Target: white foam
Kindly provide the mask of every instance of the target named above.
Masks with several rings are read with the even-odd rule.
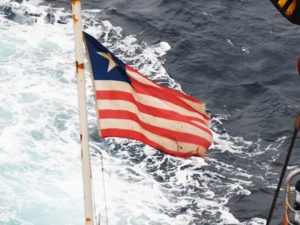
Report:
[[[50,7],[39,5],[39,1],[32,1],[21,4],[4,0],[0,4],[12,7],[17,16],[15,21],[5,20],[4,15],[0,15],[0,52],[0,103],[0,224],[44,225],[53,224],[83,224],[82,188],[78,126],[76,82],[74,76],[73,30],[70,21],[65,24],[48,24],[44,19]],[[249,195],[253,175],[246,170],[209,157],[208,162],[198,158],[182,159],[160,154],[155,150],[138,142],[111,138],[101,142],[95,138],[91,138],[91,151],[94,155],[92,158],[96,207],[103,221],[105,217],[101,165],[99,150],[103,155],[105,168],[104,173],[108,204],[108,218],[111,224],[176,224],[180,225],[195,224],[203,217],[209,223],[216,221],[220,224],[239,224],[238,220],[231,214],[227,204],[231,197],[238,195]],[[98,38],[122,59],[137,68],[146,75],[168,86],[181,90],[180,85],[170,77],[163,66],[164,56],[171,48],[169,44],[165,42],[150,44],[137,39],[135,35],[123,36],[122,28],[113,26],[109,21],[100,21],[95,17],[100,10],[92,10],[83,12],[87,32]],[[217,127],[223,127],[222,121],[227,117],[220,114],[213,122],[215,141],[212,151],[234,154],[242,158],[258,156],[264,149],[259,147],[249,154],[245,150],[255,143],[245,140],[241,137],[232,137],[226,132],[222,132]],[[91,80],[87,79],[88,102],[91,136],[96,132],[96,121]],[[56,18],[68,15],[60,9],[51,9]],[[23,15],[25,11],[42,15],[39,17]],[[253,218],[248,224],[260,224],[261,219]],[[283,140],[266,150],[273,151]],[[213,163],[215,170],[208,170]],[[232,174],[229,179],[226,174]]]

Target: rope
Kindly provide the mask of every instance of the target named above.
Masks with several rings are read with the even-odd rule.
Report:
[[[104,169],[103,156],[101,152],[99,151],[101,157],[101,161],[102,177],[103,191],[104,199],[105,209],[106,225],[110,224],[108,222],[108,215],[107,204],[106,189],[105,184]]]
[[[277,187],[275,194],[273,198],[273,201],[269,212],[266,225],[270,225],[270,222],[272,218],[273,213],[276,203],[280,190],[286,171],[290,158],[294,145],[295,141],[297,137],[298,130],[297,127],[294,130],[294,131],[291,143],[290,144],[286,158],[281,174]]]

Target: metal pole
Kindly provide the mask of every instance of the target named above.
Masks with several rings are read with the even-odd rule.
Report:
[[[296,138],[297,138],[298,131],[300,127],[300,113],[298,113],[298,114],[295,121],[295,126],[293,135],[292,140],[290,144],[286,158],[277,186],[269,212],[266,225],[270,225],[270,224],[273,214],[276,204],[276,203],[280,190],[288,165],[290,158],[290,157],[292,153]]]
[[[89,149],[88,126],[87,116],[86,101],[85,73],[84,69],[83,52],[83,36],[82,32],[81,11],[81,4],[80,0],[71,0],[72,10],[72,15],[74,28],[75,44],[76,70],[78,94],[79,113],[80,131],[81,155],[82,166],[83,182],[84,199],[85,215],[85,225],[94,225],[93,207],[92,186],[92,181],[91,166]]]

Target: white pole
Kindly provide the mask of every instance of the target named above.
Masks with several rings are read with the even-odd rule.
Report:
[[[90,158],[89,149],[88,126],[87,116],[86,101],[85,73],[84,69],[83,52],[83,37],[82,33],[81,10],[81,4],[80,0],[71,0],[72,10],[72,15],[74,28],[75,38],[75,46],[76,68],[76,73],[78,93],[79,112],[80,132],[81,154],[82,167],[83,179],[84,201],[85,213],[85,225],[94,225],[93,207],[92,186],[92,179]]]

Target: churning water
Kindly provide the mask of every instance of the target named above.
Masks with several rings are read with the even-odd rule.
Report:
[[[264,224],[291,134],[293,123],[300,101],[299,80],[294,73],[294,62],[300,51],[300,33],[298,27],[288,24],[268,2],[223,0],[219,1],[188,0],[108,1],[93,0],[83,3],[84,29],[97,38],[123,60],[154,80],[168,86],[185,92],[206,102],[212,118],[212,128],[214,132],[214,145],[208,152],[207,161],[197,158],[183,159],[165,155],[136,141],[110,138],[102,141],[97,135],[96,120],[91,80],[87,78],[89,121],[95,202],[95,209],[101,216],[102,225],[106,221],[102,179],[104,175],[107,196],[108,222],[112,225],[169,225]],[[69,1],[41,0],[0,0],[0,225],[83,225],[83,204],[78,123],[76,81],[74,75],[74,56],[73,31]],[[280,225],[283,198],[281,194],[274,222]],[[293,156],[291,169],[298,167],[298,153]],[[101,169],[101,154],[103,158],[104,174]]]

